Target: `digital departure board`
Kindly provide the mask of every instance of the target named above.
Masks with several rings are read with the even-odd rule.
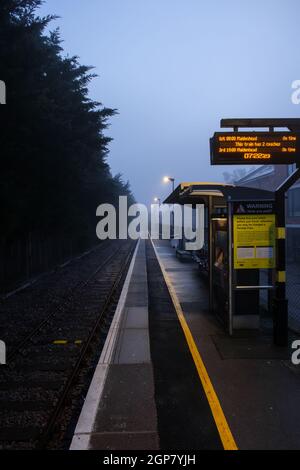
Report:
[[[291,164],[300,162],[300,133],[284,132],[216,132],[211,140],[211,165],[238,165],[243,164],[247,165],[274,164]]]

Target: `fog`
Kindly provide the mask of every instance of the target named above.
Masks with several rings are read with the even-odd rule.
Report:
[[[119,110],[119,115],[113,118],[108,133],[114,139],[108,161],[114,173],[121,172],[130,182],[137,201],[149,204],[155,195],[163,199],[172,188],[161,181],[164,175],[173,176],[177,181],[223,181],[223,172],[234,168],[210,167],[209,138],[219,127],[220,118],[229,117],[298,117],[300,108],[291,101],[292,81],[300,78],[299,52],[300,48],[299,20],[300,4],[297,0],[252,0],[246,1],[232,0],[91,0],[47,0],[40,11],[41,15],[52,13],[61,16],[51,25],[61,27],[65,53],[79,56],[81,63],[94,66],[99,77],[90,86],[91,97],[105,105]]]

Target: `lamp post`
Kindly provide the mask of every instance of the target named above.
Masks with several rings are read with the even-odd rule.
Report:
[[[174,237],[174,222],[175,218],[174,211],[174,205],[171,205],[171,241]],[[165,176],[164,178],[164,182],[166,183],[171,182],[172,184],[172,190],[174,193],[175,187],[175,178],[169,176]]]
[[[154,198],[154,203],[157,204],[158,204],[158,236],[160,240],[162,230],[161,227],[161,198],[157,197]]]
[[[172,189],[174,193],[175,187],[175,178],[167,176],[165,177],[164,178],[164,182],[166,183],[171,182],[172,184]]]

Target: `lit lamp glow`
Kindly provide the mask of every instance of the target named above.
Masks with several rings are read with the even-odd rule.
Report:
[[[164,183],[165,183],[171,182],[172,184],[172,188],[174,192],[175,186],[175,178],[167,176],[166,175],[163,179]]]

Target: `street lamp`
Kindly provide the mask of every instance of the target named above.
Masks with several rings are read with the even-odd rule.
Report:
[[[167,176],[165,176],[164,179],[164,183],[165,183],[171,182],[172,184],[172,188],[174,193],[175,187],[175,178]]]
[[[159,204],[160,207],[161,204],[161,199],[157,197],[155,197],[154,200],[154,202]]]
[[[171,228],[170,226],[171,231],[170,235],[172,240],[174,237],[174,223],[175,219],[174,208],[174,204],[173,206],[172,204],[170,213],[171,215]],[[166,183],[171,182],[172,184],[172,189],[174,193],[175,187],[175,178],[169,176],[165,176],[164,178],[164,182]]]

